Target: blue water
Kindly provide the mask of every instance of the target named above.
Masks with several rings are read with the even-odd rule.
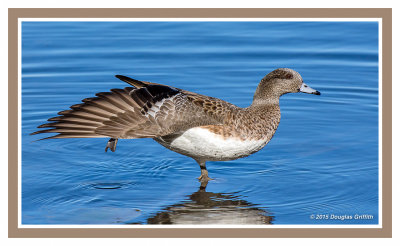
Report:
[[[378,22],[22,22],[22,29],[22,224],[218,224],[377,224],[379,220],[378,117],[379,113],[378,87]],[[205,190],[199,189],[199,167],[192,159],[167,150],[151,139],[119,140],[116,153],[104,152],[107,139],[62,139],[33,141],[50,135],[29,135],[39,125],[82,99],[113,88],[123,88],[128,85],[114,77],[117,73],[141,80],[157,82],[223,99],[241,107],[249,106],[258,83],[269,72],[280,67],[287,67],[298,71],[308,85],[322,92],[321,96],[300,93],[283,95],[280,100],[282,119],[275,136],[265,148],[249,157],[227,162],[209,162],[207,166],[212,179]],[[367,219],[354,218],[357,215],[368,215]],[[352,216],[352,219],[342,219],[338,216]]]

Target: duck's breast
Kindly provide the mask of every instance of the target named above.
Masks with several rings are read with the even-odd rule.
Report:
[[[236,137],[227,137],[214,132],[207,128],[203,127],[195,127],[185,131],[181,134],[168,138],[163,138],[163,137],[155,139],[158,142],[169,149],[179,153],[199,160],[220,161],[232,160],[247,156],[263,148],[268,142],[267,138],[261,139],[250,139],[242,140]]]

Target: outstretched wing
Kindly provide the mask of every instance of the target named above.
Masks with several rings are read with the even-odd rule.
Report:
[[[237,107],[219,99],[201,95],[164,85],[141,81],[118,75],[117,77],[136,87],[127,87],[123,89],[113,89],[109,92],[96,93],[96,97],[83,99],[81,104],[72,105],[70,110],[60,111],[59,116],[48,119],[49,123],[37,127],[46,129],[37,131],[31,134],[48,133],[58,133],[57,135],[46,138],[99,138],[103,137],[120,138],[151,138],[163,136],[182,131],[197,126],[223,124],[226,113],[237,109]]]

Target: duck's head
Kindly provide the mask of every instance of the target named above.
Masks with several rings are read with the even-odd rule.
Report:
[[[279,102],[279,97],[284,94],[289,93],[294,93],[301,92],[311,94],[320,95],[321,93],[305,84],[300,74],[292,69],[286,68],[280,68],[271,72],[264,77],[259,84],[255,93],[253,101],[253,104]]]

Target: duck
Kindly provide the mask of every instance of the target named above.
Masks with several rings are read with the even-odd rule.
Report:
[[[197,180],[206,185],[210,179],[206,166],[206,162],[213,161],[230,161],[248,156],[262,149],[273,137],[278,127],[281,117],[279,102],[281,96],[288,93],[305,93],[317,95],[322,94],[306,84],[299,73],[289,68],[279,68],[270,72],[262,78],[255,91],[251,105],[244,108],[214,97],[207,96],[162,84],[138,80],[122,75],[115,76],[132,86],[98,93],[93,97],[83,99],[81,103],[70,106],[70,109],[58,112],[58,116],[50,118],[47,123],[37,126],[41,129],[30,134],[57,133],[56,135],[40,139],[81,138],[109,138],[105,150],[116,151],[118,139],[128,139],[151,138],[168,149],[191,158],[198,163],[201,173]]]

